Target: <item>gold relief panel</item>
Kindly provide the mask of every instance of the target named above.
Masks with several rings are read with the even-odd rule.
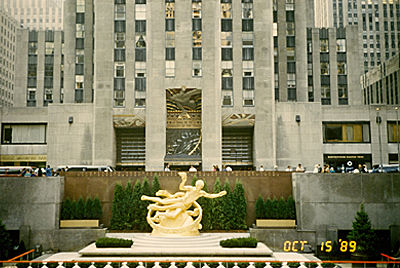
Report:
[[[114,115],[113,118],[113,123],[115,128],[126,127],[145,127],[145,116],[137,115]]]
[[[255,124],[255,115],[253,114],[228,114],[222,116],[222,125],[223,127],[230,126],[240,127],[249,126],[254,126]]]

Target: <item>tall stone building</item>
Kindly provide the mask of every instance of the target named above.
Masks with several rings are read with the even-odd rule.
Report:
[[[328,17],[325,12],[315,12],[316,18],[316,22],[323,21],[323,25],[330,27],[345,27],[348,25],[357,25],[359,30],[358,33],[362,42],[359,49],[363,51],[364,63],[364,73],[398,53],[400,48],[400,4],[398,0],[329,0],[325,1],[315,0],[316,10],[324,10],[328,9]]]
[[[63,26],[63,8],[64,0],[37,0],[33,1],[23,0],[0,0],[0,8],[9,14],[17,20],[19,26],[32,30],[62,30]]]
[[[16,68],[15,63],[16,59],[16,55],[17,29],[18,27],[15,19],[5,12],[0,10],[1,21],[0,22],[0,76],[0,106],[12,107],[14,102],[15,92],[15,80]]]
[[[386,142],[380,143],[380,137],[387,134],[375,123],[376,109],[364,102],[359,79],[363,72],[363,58],[357,26],[330,28],[314,28],[314,1],[279,0],[261,2],[224,0],[200,1],[168,0],[164,1],[144,0],[127,1],[123,0],[79,0],[65,2],[65,32],[21,30],[19,48],[21,56],[18,60],[18,108],[3,108],[1,115],[2,131],[9,129],[7,139],[3,136],[1,147],[1,164],[16,165],[27,164],[38,165],[109,164],[122,169],[145,170],[162,170],[167,164],[176,169],[187,170],[192,164],[203,170],[212,170],[213,165],[228,165],[236,169],[258,169],[261,165],[270,170],[277,164],[280,169],[301,164],[311,171],[315,164],[327,163],[339,168],[351,168],[364,163],[371,167],[383,154],[386,163],[396,149]],[[393,106],[379,103],[381,120],[393,120],[396,115]],[[23,128],[33,135],[20,135],[16,141],[9,133],[20,133]]]

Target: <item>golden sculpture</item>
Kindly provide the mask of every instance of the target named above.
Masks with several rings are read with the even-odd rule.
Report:
[[[226,194],[226,190],[216,194],[210,194],[201,189],[204,187],[204,180],[197,180],[195,186],[189,186],[185,185],[187,178],[187,174],[184,172],[177,173],[181,176],[182,181],[179,186],[179,189],[186,192],[179,192],[172,194],[165,190],[161,190],[156,193],[157,197],[151,197],[143,195],[141,199],[155,202],[155,204],[150,204],[148,207],[147,221],[153,229],[152,235],[159,236],[196,236],[200,235],[199,230],[201,226],[200,222],[202,217],[202,207],[195,201],[200,197],[215,198],[220,197]]]

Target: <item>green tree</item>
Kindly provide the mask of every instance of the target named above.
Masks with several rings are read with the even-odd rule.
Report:
[[[362,254],[370,256],[375,256],[377,253],[376,249],[377,240],[377,236],[372,228],[370,220],[368,215],[364,208],[363,202],[362,204],[361,202],[360,209],[356,214],[355,219],[352,224],[353,229],[352,229],[347,237],[351,241],[355,241],[357,249],[356,252]]]
[[[71,200],[68,196],[62,205],[61,216],[62,221],[63,220],[69,220],[73,219],[73,205]]]
[[[75,202],[76,206],[74,215],[74,219],[84,219],[85,203],[82,197],[80,197],[76,203]]]
[[[264,207],[264,211],[265,219],[273,219],[272,210],[272,201],[270,197],[269,197],[265,200]]]
[[[197,201],[202,208],[203,213],[202,214],[202,218],[201,222],[203,231],[211,230],[212,228],[212,204],[212,200],[208,198],[202,197],[200,197]],[[205,180],[204,181],[204,185],[203,190],[208,193],[209,193],[208,185],[207,184]],[[197,178],[196,174],[193,177],[194,183],[192,180],[192,185],[194,186],[197,179]]]
[[[233,194],[231,190],[230,184],[228,179],[226,179],[224,186],[224,190],[226,191],[226,195],[220,198],[222,201],[223,222],[223,226],[222,226],[224,230],[230,230],[234,228],[235,224],[234,222],[235,216],[234,212],[235,202]]]
[[[158,176],[156,173],[153,178],[152,187],[152,196],[156,196],[156,194],[160,189],[160,183],[158,177]]]
[[[123,223],[123,229],[128,230],[134,229],[133,228],[133,221],[134,223],[133,214],[133,204],[132,185],[130,181],[129,180],[125,188],[124,193],[122,205],[122,207]]]
[[[265,203],[261,195],[259,195],[256,201],[255,206],[256,219],[264,219],[265,217]]]
[[[222,198],[213,198],[212,200],[211,198],[212,208],[212,223],[211,228],[214,230],[222,230],[223,228],[223,220],[224,222],[223,216],[224,218],[222,207],[223,203]],[[217,177],[214,185],[213,192],[214,193],[218,193],[222,191],[222,186],[220,182],[219,177]]]
[[[92,216],[93,208],[93,201],[91,197],[90,196],[86,198],[84,209],[84,218],[87,219],[94,219],[93,214]]]
[[[9,234],[6,229],[6,227],[2,222],[2,220],[0,220],[0,260],[4,260],[8,258],[7,254],[6,253],[10,250],[11,250],[12,245],[12,241]]]
[[[92,215],[94,219],[100,219],[102,214],[102,208],[100,200],[98,196],[96,196],[93,200],[93,208]]]
[[[195,186],[196,180],[197,182],[197,177],[195,173],[192,178],[191,185],[191,186]]]
[[[291,196],[289,196],[287,200],[288,212],[288,218],[291,219],[296,219],[296,214],[295,201],[293,197]]]
[[[141,187],[141,183],[139,179],[138,178],[134,186],[132,194],[133,212],[133,218],[134,220],[133,229],[138,230],[140,229],[140,224],[142,220],[141,217],[142,217],[141,206],[141,191],[142,193]]]
[[[244,230],[247,229],[246,221],[247,207],[247,201],[245,197],[245,191],[242,182],[238,180],[236,180],[235,188],[233,194],[235,202],[235,208],[234,212],[235,218],[235,223],[233,228],[240,230]]]
[[[271,219],[278,219],[278,209],[279,205],[278,207],[279,202],[275,196],[274,195],[273,201],[272,199],[270,213]]]
[[[148,211],[147,208],[150,203],[149,201],[145,201],[141,200],[140,207],[141,212],[140,225],[139,227],[141,231],[150,231],[151,229],[148,223],[147,224],[146,216]],[[151,191],[149,182],[147,178],[148,177],[145,177],[142,184],[141,191],[141,195],[151,196]]]
[[[287,203],[284,197],[283,196],[279,199],[278,204],[278,218],[281,219],[287,219]]]
[[[123,226],[123,222],[122,224],[123,219],[122,210],[121,212],[122,207],[121,205],[123,201],[124,195],[124,190],[120,182],[119,182],[115,185],[114,192],[114,197],[112,207],[112,216],[110,220],[111,228],[114,230],[122,230]]]

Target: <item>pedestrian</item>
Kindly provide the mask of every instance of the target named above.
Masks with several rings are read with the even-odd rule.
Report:
[[[320,165],[315,165],[315,167],[313,171],[313,173],[319,173],[319,169],[318,166]]]
[[[170,167],[168,163],[165,167],[164,171],[167,172],[169,172],[170,171]]]
[[[291,167],[292,166],[288,165],[285,171],[291,171]]]
[[[42,168],[40,167],[39,166],[38,171],[37,175],[38,173],[38,177],[42,177],[43,175]]]
[[[197,170],[193,165],[189,168],[189,172],[196,172]]]
[[[264,171],[264,169],[263,165],[261,165],[259,171]]]
[[[275,172],[276,171],[278,171],[278,166],[276,164],[274,167]]]
[[[46,174],[45,173],[46,177],[51,177],[52,175],[52,168],[51,170],[50,165],[47,165],[47,166],[46,170],[45,168]]]
[[[233,169],[229,166],[226,166],[226,171],[231,172],[232,170]]]
[[[299,163],[296,169],[296,172],[304,172],[304,169],[300,163]]]

